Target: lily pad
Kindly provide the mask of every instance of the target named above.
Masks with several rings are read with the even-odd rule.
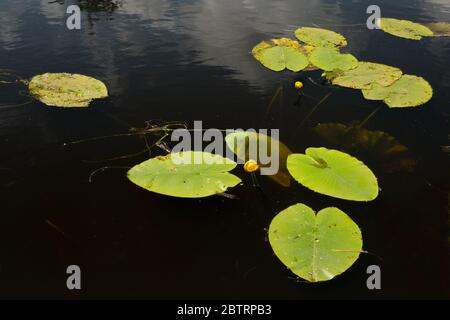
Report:
[[[450,35],[450,23],[440,22],[438,22],[434,23],[430,23],[422,24],[433,32],[433,36],[438,37],[449,37]]]
[[[258,155],[254,159],[251,159],[250,150],[250,146],[255,146],[259,149],[263,149],[262,153],[266,156],[266,155],[271,159],[272,149],[271,147],[273,143],[278,143],[278,156],[276,160],[278,163],[278,170],[272,174],[264,174],[282,186],[289,187],[291,183],[292,178],[287,169],[286,165],[286,161],[288,157],[292,152],[285,144],[269,136],[259,133],[248,131],[237,131],[227,135],[225,138],[226,143],[229,149],[243,162],[247,162],[253,160],[262,168],[267,168],[273,165],[271,161],[267,164],[265,159],[262,165],[261,160]],[[254,152],[258,152],[256,149]]]
[[[394,137],[383,131],[373,131],[363,128],[357,123],[353,124],[331,123],[324,123],[316,126],[314,130],[325,142],[327,146],[351,153],[361,155],[366,159],[370,159],[370,163],[379,170],[388,173],[402,171],[409,172],[413,172],[417,163],[413,156],[406,146],[402,144]]]
[[[300,71],[308,67],[309,63],[307,56],[308,49],[301,45],[296,41],[286,38],[279,39],[273,39],[270,41],[263,41],[253,48],[252,53],[255,58],[264,66],[274,71],[281,71],[287,69],[296,72]]]
[[[225,192],[227,189],[235,186],[241,182],[239,178],[229,173],[237,165],[233,161],[222,156],[204,152],[189,151],[185,152],[171,153],[166,156],[159,156],[145,161],[135,166],[128,171],[128,179],[137,185],[143,188],[156,193],[177,197],[188,198],[199,198]]]
[[[301,41],[309,45],[317,47],[342,47],[347,45],[347,41],[344,36],[340,34],[330,30],[320,28],[306,27],[300,27],[295,32],[295,36]]]
[[[361,231],[355,222],[347,215],[337,208],[331,207],[323,209],[316,215],[313,209],[303,204],[296,204],[279,213],[272,221],[269,228],[269,242],[278,259],[296,275],[310,282],[318,282],[330,280],[346,271],[359,257],[363,245]]]
[[[380,18],[380,26],[383,31],[392,35],[403,38],[415,40],[419,40],[426,36],[433,36],[433,31],[432,31],[424,25],[407,20],[402,20],[390,18]]]
[[[341,151],[328,149],[323,148],[307,148],[305,154],[292,154],[288,156],[287,163],[287,168],[291,175],[300,183],[313,191],[330,196],[342,199],[358,201],[370,201],[375,199],[378,195],[379,190],[377,180],[375,176],[369,168],[361,161]]]
[[[37,75],[32,78],[28,84],[29,90],[34,97],[43,103],[49,106],[64,107],[88,107],[92,100],[107,97],[108,93],[107,89],[104,83],[94,78],[79,74],[59,73],[44,73],[46,74]]]
[[[331,71],[336,69],[341,70],[349,70],[354,68],[358,66],[358,61],[353,55],[349,54],[344,54],[340,53],[336,48],[319,47],[314,50],[310,56],[310,62],[314,65],[323,70],[327,71]]]
[[[366,89],[362,91],[365,98],[369,100],[383,100],[390,108],[405,107],[415,107],[426,103],[433,97],[433,90],[429,83],[425,80],[423,78],[411,75],[403,75],[402,77],[391,85],[386,87],[374,84],[371,89]]]
[[[345,71],[336,70],[336,71],[325,72],[325,77],[335,85],[357,89],[370,89],[374,83],[383,86],[389,86],[401,77],[402,71],[395,67],[369,62],[359,62],[357,67],[353,69]]]

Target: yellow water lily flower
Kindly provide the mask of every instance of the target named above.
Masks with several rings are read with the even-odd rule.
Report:
[[[244,170],[249,173],[254,172],[258,170],[260,166],[258,164],[255,160],[250,159],[250,160],[245,163],[244,166]]]
[[[303,83],[300,81],[296,81],[294,85],[296,89],[300,89],[303,88]]]

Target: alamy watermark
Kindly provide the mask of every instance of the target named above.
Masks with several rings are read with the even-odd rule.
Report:
[[[381,10],[379,6],[377,5],[369,5],[366,11],[367,14],[371,14],[368,18],[366,22],[367,27],[369,30],[380,29],[381,27],[380,23],[381,15]]]
[[[213,128],[211,129],[203,129],[202,121],[194,121],[194,129],[177,129],[172,132],[171,141],[177,143],[172,149],[172,161],[178,164],[209,164],[233,160],[239,164],[243,164],[250,159],[257,161],[261,167],[260,171],[261,175],[273,175],[277,173],[279,169],[279,129],[249,129],[245,130],[241,129],[231,129],[221,130]],[[193,155],[185,151],[200,151],[222,156],[224,158],[216,157],[203,157],[201,153],[196,153]],[[225,137],[234,133],[238,133],[235,139],[226,143]],[[239,150],[239,155],[245,155],[245,157],[238,157],[232,150]]]
[[[67,19],[66,22],[66,27],[70,30],[80,30],[81,28],[81,10],[79,6],[77,5],[71,5],[67,7],[66,12],[66,13],[70,15]]]

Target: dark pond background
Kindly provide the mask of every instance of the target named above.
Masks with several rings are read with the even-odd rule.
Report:
[[[82,13],[82,31],[71,31],[66,28],[66,6],[76,1],[2,0],[0,7],[0,68],[24,78],[47,72],[71,72],[89,75],[104,81],[110,90],[110,97],[82,110],[66,110],[47,107],[36,101],[24,106],[12,106],[28,100],[24,86],[1,84],[0,89],[0,298],[206,298],[448,298],[449,154],[442,151],[441,146],[449,145],[450,37],[412,41],[391,36],[381,31],[370,31],[365,27],[367,5],[379,4],[384,16],[409,19],[419,22],[450,21],[450,3],[446,0],[349,1],[313,0],[270,1],[266,0],[124,0],[119,8],[105,11],[85,8]],[[308,146],[329,146],[312,130],[317,124],[335,122],[347,124],[365,119],[380,104],[366,101],[358,91],[342,89],[335,91],[300,128],[299,125],[314,105],[330,91],[329,87],[312,84],[308,77],[319,82],[320,72],[296,74],[271,72],[258,64],[249,53],[254,45],[262,40],[284,36],[291,37],[299,25],[329,28],[345,35],[349,42],[347,49],[361,60],[378,62],[399,67],[406,73],[422,76],[434,87],[432,102],[416,109],[390,110],[384,105],[365,125],[365,129],[384,131],[406,146],[416,166],[408,171],[401,165],[393,172],[387,172],[378,160],[357,150],[353,153],[369,165],[378,177],[382,193],[375,201],[367,203],[348,202],[316,194],[297,184],[285,189],[264,176],[259,178],[264,194],[252,187],[250,177],[239,168],[235,172],[245,183],[229,191],[240,198],[235,200],[215,196],[200,200],[175,199],[147,192],[127,181],[124,169],[109,170],[95,176],[92,184],[87,181],[92,171],[103,166],[132,166],[144,160],[146,156],[100,163],[88,163],[84,160],[99,160],[140,151],[144,145],[140,137],[119,138],[63,147],[64,142],[128,131],[132,127],[143,127],[146,120],[183,121],[191,127],[194,120],[202,120],[204,127],[227,128],[280,128],[282,140],[295,152],[303,152]],[[266,229],[276,213],[299,201],[317,210],[335,205],[349,214],[362,229],[365,249],[374,254],[365,254],[344,274],[329,282],[318,284],[299,283],[272,253],[266,238]],[[77,263],[82,269],[82,290],[74,293],[66,289],[66,266]],[[382,272],[382,290],[369,291],[366,287],[366,267],[378,264]],[[304,80],[307,99],[298,107],[292,83],[299,78]],[[283,93],[267,113],[269,101],[281,85]],[[155,147],[154,155],[164,153]]]

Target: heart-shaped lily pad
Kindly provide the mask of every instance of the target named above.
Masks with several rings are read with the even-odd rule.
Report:
[[[229,173],[237,164],[231,160],[221,156],[205,152],[189,151],[185,152],[171,153],[166,156],[159,156],[145,161],[135,166],[128,171],[128,179],[137,185],[152,192],[158,193],[175,197],[192,198],[199,198],[225,192],[228,188],[233,187],[242,182],[239,178]]]
[[[357,201],[370,201],[375,199],[378,195],[379,190],[377,180],[375,176],[369,168],[361,161],[341,151],[322,148],[307,148],[305,154],[290,154],[287,160],[287,168],[290,173],[299,183],[312,190],[319,193],[338,198]]]
[[[415,107],[426,103],[433,97],[433,90],[429,83],[423,78],[411,75],[403,75],[402,77],[391,85],[386,87],[374,84],[371,89],[365,89],[362,91],[365,98],[369,100],[383,100],[390,108],[409,107]]]
[[[269,242],[277,257],[296,275],[310,282],[327,281],[344,272],[357,260],[362,249],[362,237],[360,229],[350,217],[337,208],[332,207],[323,209],[317,214],[309,207],[303,204],[296,204],[279,213],[271,222],[269,230]]]
[[[281,71],[287,69],[296,72],[300,71],[308,67],[309,63],[307,56],[309,49],[301,45],[296,41],[286,38],[282,38],[278,39],[273,39],[269,41],[264,41],[255,46],[252,51],[253,56],[264,66],[274,71]]]
[[[108,93],[107,89],[104,83],[94,78],[79,74],[59,73],[44,73],[46,74],[37,75],[32,78],[28,84],[29,90],[34,97],[48,106],[65,107],[88,107],[92,100],[107,97]]]

